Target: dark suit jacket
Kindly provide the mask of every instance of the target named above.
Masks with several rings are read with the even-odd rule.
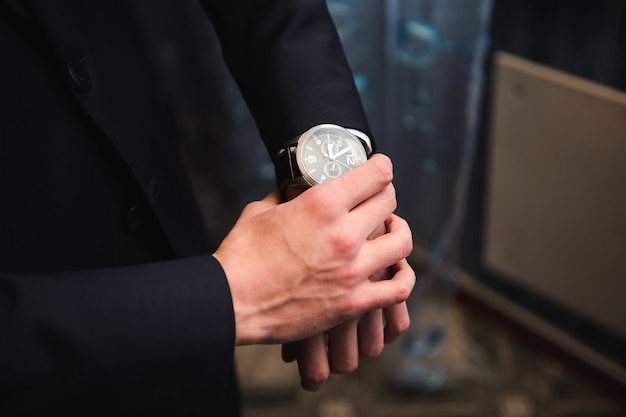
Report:
[[[0,415],[197,415],[237,415],[237,389],[233,362],[235,323],[227,280],[212,251],[187,174],[179,156],[165,102],[137,34],[135,17],[150,1],[0,0],[0,327]],[[369,132],[357,94],[324,0],[206,0],[203,7],[216,28],[228,64],[243,93],[271,155],[287,140],[318,123],[332,122]]]

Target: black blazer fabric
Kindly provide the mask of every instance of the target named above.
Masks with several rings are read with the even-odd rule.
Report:
[[[237,381],[233,363],[235,324],[228,283],[211,247],[185,168],[179,156],[166,104],[138,35],[135,18],[151,1],[0,0],[0,329],[0,415],[238,415]],[[370,133],[351,75],[324,0],[206,0],[202,6],[216,28],[226,60],[254,116],[270,155],[274,156],[282,144],[315,124],[333,122]]]

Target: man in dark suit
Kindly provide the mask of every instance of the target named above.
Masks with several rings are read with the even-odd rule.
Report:
[[[248,206],[217,251],[210,245],[195,198],[175,144],[167,110],[137,33],[134,17],[138,7],[149,7],[149,2],[60,0],[40,1],[0,0],[0,120],[0,415],[237,415],[239,409],[233,355],[235,345],[319,340],[319,335],[331,330],[334,355],[328,357],[324,346],[306,345],[288,357],[299,361],[305,387],[312,389],[325,380],[330,370],[349,372],[340,363],[378,354],[382,340],[392,340],[408,326],[405,302],[414,283],[414,274],[405,260],[412,246],[407,223],[393,214],[395,203],[390,160],[379,155],[338,179],[321,185],[280,206],[275,194]],[[332,122],[371,135],[324,0],[206,0],[202,5],[217,30],[226,60],[254,116],[270,155],[275,156],[286,142],[314,125]],[[391,279],[373,283],[367,277],[388,268],[393,271]],[[380,239],[366,239],[382,223],[387,231]]]

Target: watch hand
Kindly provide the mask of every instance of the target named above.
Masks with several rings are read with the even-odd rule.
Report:
[[[328,154],[329,158],[334,159],[334,157],[332,151],[332,143],[328,142],[327,141]]]
[[[350,169],[354,168],[349,165],[339,160],[335,160],[335,162],[336,162],[341,166],[345,167],[348,170],[352,170]]]
[[[331,159],[335,159],[340,156],[346,153],[352,149],[352,148],[348,146],[348,147],[345,148],[337,153],[337,154],[331,156],[330,155]]]

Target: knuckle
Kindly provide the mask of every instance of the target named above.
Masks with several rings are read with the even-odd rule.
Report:
[[[365,359],[372,359],[377,357],[383,352],[384,344],[382,343],[380,344],[372,345],[367,349],[360,352],[360,356]]]
[[[352,295],[345,298],[341,304],[338,310],[338,315],[341,322],[353,317],[363,312],[365,306],[363,301]]]
[[[352,282],[362,277],[364,273],[360,265],[354,262],[352,262],[345,266],[343,273],[343,279],[348,282]]]
[[[337,230],[331,235],[330,240],[331,249],[341,256],[345,256],[353,253],[357,245],[358,241],[356,234],[352,233],[349,229],[343,228],[337,228]]]
[[[309,371],[302,377],[303,381],[309,386],[318,386],[323,384],[327,381],[329,376],[329,372],[323,369],[314,369],[316,370]]]
[[[386,334],[387,332],[387,337],[392,337],[390,338],[395,339],[408,330],[410,326],[410,319],[408,316],[403,320],[397,320],[391,323],[386,324],[385,329]]]
[[[412,289],[412,284],[411,286],[407,285],[399,285],[397,291],[396,296],[395,303],[399,303],[407,301],[411,293]]]
[[[349,360],[345,360],[338,363],[331,363],[331,372],[339,374],[347,374],[355,371],[358,367],[358,361]]]

